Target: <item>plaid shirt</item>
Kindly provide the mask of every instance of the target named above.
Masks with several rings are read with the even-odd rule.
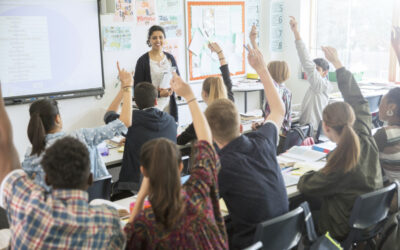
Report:
[[[17,170],[10,173],[4,180],[0,189],[1,206],[6,209],[12,235],[11,245],[13,249],[122,249],[126,240],[121,228],[117,211],[113,208],[108,207],[104,205],[100,206],[92,206],[88,204],[88,197],[87,192],[79,190],[56,189],[46,196],[44,189],[33,182],[23,170]]]

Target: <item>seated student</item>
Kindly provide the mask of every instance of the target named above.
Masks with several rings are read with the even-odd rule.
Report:
[[[387,126],[382,127],[375,133],[374,137],[378,147],[379,151],[379,155],[381,166],[386,177],[389,182],[400,181],[400,86],[390,90],[382,99],[379,108],[379,119],[388,123]]]
[[[86,190],[93,180],[93,176],[90,172],[90,156],[86,146],[78,140],[70,137],[65,137],[55,142],[52,146],[47,148],[42,158],[42,163],[47,184],[53,187],[51,193],[47,193],[45,189],[34,182],[20,167],[19,160],[12,139],[11,125],[5,109],[0,89],[0,180],[1,184],[0,193],[0,205],[6,210],[12,234],[11,239],[11,249],[56,249],[60,248],[77,249],[121,249],[125,243],[125,236],[121,229],[117,209],[105,206],[89,206],[88,201],[88,195]]]
[[[105,126],[94,128],[84,128],[68,133],[62,131],[63,123],[59,111],[57,101],[50,99],[44,99],[36,101],[32,103],[29,110],[30,116],[30,120],[28,126],[28,137],[33,147],[28,149],[21,167],[27,172],[30,177],[34,178],[36,183],[46,188],[48,188],[44,181],[44,172],[40,165],[43,151],[48,147],[52,145],[55,141],[68,135],[76,138],[83,142],[89,150],[91,162],[91,171],[95,180],[97,180],[110,175],[96,146],[107,139],[109,139],[126,132],[131,120],[132,98],[131,89],[133,85],[132,75],[124,70],[119,70],[120,78],[122,82],[121,87],[121,92],[123,93],[124,103],[122,110],[123,114],[120,119],[113,122]]]
[[[309,53],[303,41],[302,40],[298,30],[298,24],[294,17],[291,17],[290,24],[292,30],[295,36],[296,47],[301,64],[307,76],[307,79],[310,85],[303,99],[301,109],[301,115],[299,121],[301,125],[310,123],[316,131],[322,118],[322,111],[329,102],[329,98],[328,94],[331,90],[331,86],[327,78],[329,71],[329,64],[324,58],[317,58],[311,61]]]
[[[388,123],[387,125],[377,131],[374,136],[376,142],[379,149],[380,155],[379,154],[381,166],[388,181],[392,182],[396,180],[400,182],[400,87],[393,88],[382,98],[379,108],[379,119]],[[399,62],[400,64],[400,27],[395,27],[395,30],[392,34],[392,45],[396,53]]]
[[[218,157],[212,145],[212,138],[209,126],[189,85],[183,82],[175,73],[171,85],[178,95],[184,97],[189,106],[198,140],[195,146],[194,163],[189,180],[182,187],[180,181],[180,173],[183,167],[179,150],[173,142],[162,138],[149,141],[143,145],[140,156],[141,170],[144,176],[133,211],[124,229],[127,236],[127,249],[227,249],[228,247],[224,221],[219,208],[218,197],[217,169],[219,165]],[[143,209],[144,202],[147,196],[152,207]]]
[[[220,193],[226,204],[231,218],[231,223],[227,225],[230,249],[242,249],[252,244],[256,227],[261,222],[283,214],[288,211],[288,199],[284,182],[276,156],[276,149],[278,142],[278,136],[285,112],[284,106],[277,90],[274,85],[261,54],[258,50],[249,48],[249,64],[256,70],[264,86],[266,97],[268,98],[271,111],[264,124],[256,131],[241,135],[240,116],[235,106],[230,100],[224,99],[216,100],[206,108],[205,114],[212,130],[213,138],[220,149],[221,168],[218,177]]]
[[[150,83],[143,82],[137,84],[134,90],[134,97],[139,110],[134,110],[132,113],[132,122],[126,135],[126,139],[121,170],[119,175],[119,179],[113,191],[113,195],[120,193],[121,197],[125,196],[122,192],[129,196],[131,195],[130,191],[138,191],[141,177],[140,168],[140,151],[143,144],[148,141],[155,138],[165,137],[173,142],[176,142],[177,126],[173,117],[167,113],[156,108],[157,102],[157,90],[155,86]],[[104,117],[105,122],[110,122],[119,117],[117,112],[120,101],[118,93],[115,100],[108,110]]]
[[[312,171],[305,174],[301,177],[297,186],[300,192],[309,197],[321,200],[321,205],[317,228],[320,235],[328,231],[336,240],[343,240],[349,232],[348,222],[355,199],[360,195],[382,187],[382,178],[376,143],[371,134],[372,119],[367,101],[362,95],[358,85],[351,73],[343,67],[334,48],[324,46],[323,50],[327,59],[335,66],[339,88],[345,102],[336,102],[328,105],[323,112],[323,130],[329,139],[337,144],[336,148],[328,157],[326,166],[319,171]]]
[[[223,98],[228,98],[234,102],[234,96],[232,90],[232,81],[231,81],[229,68],[222,49],[216,42],[208,44],[211,51],[217,53],[220,63],[220,69],[223,80],[223,84],[220,77],[209,77],[204,80],[202,88],[202,98],[204,102],[208,105],[215,100]],[[187,127],[185,131],[180,134],[177,138],[177,145],[184,145],[196,139],[196,135],[194,130],[193,123]]]

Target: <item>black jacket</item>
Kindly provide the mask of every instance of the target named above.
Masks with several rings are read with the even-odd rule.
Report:
[[[225,86],[226,86],[228,98],[232,101],[234,102],[234,96],[232,90],[232,82],[230,77],[230,73],[228,65],[227,64],[220,67],[220,68]],[[177,138],[177,144],[180,145],[184,145],[193,140],[197,139],[194,128],[193,123],[187,127],[185,131],[180,134]]]
[[[139,83],[143,82],[147,82],[152,83],[150,69],[150,60],[149,53],[147,52],[138,59],[136,65],[135,69],[134,82],[134,87]],[[170,96],[169,109],[170,107],[170,115],[174,117],[175,121],[178,121],[178,112],[177,105],[175,97],[175,92],[174,94]],[[171,62],[172,66],[176,67],[176,72],[179,76],[180,75],[175,58],[174,59],[173,55],[166,52],[163,53],[167,56],[167,59]]]

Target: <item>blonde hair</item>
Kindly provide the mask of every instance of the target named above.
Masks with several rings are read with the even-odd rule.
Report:
[[[202,89],[208,96],[208,103],[212,103],[214,100],[221,99],[227,99],[227,91],[225,86],[221,78],[222,77],[209,77],[204,80]]]
[[[268,71],[269,71],[272,78],[276,83],[280,84],[286,81],[290,77],[290,73],[288,64],[284,61],[271,61],[268,65]]]
[[[344,102],[337,102],[327,105],[323,112],[323,120],[327,126],[336,131],[340,138],[336,148],[329,156],[326,166],[321,170],[323,173],[340,172],[346,173],[355,168],[358,162],[360,154],[360,145],[358,136],[353,129],[353,125],[355,121],[355,115],[351,106]]]
[[[238,112],[234,103],[228,99],[219,99],[212,102],[206,109],[205,114],[211,129],[213,137],[216,140],[221,143],[228,143],[240,135],[240,117]]]

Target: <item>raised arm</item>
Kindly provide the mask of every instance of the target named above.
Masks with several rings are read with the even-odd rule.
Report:
[[[121,89],[123,97],[123,103],[121,111],[120,118],[119,119],[124,123],[126,127],[130,127],[132,122],[132,93],[133,81],[132,74],[123,69],[121,70],[119,66],[119,63],[117,61],[117,66],[119,74],[119,77],[121,81]]]
[[[212,146],[212,137],[211,130],[203,112],[201,111],[197,100],[194,95],[192,90],[188,84],[183,81],[181,77],[174,73],[173,78],[171,82],[171,86],[174,91],[180,96],[184,97],[189,107],[193,121],[194,128],[199,141],[202,140],[207,141]]]
[[[391,41],[392,45],[397,57],[397,58],[400,65],[400,27],[394,27],[394,31],[392,31],[391,36]]]
[[[254,68],[259,76],[262,83],[264,87],[266,97],[270,106],[271,111],[266,120],[273,120],[279,129],[281,126],[284,118],[285,112],[285,108],[281,98],[276,87],[275,87],[272,79],[265,63],[262,55],[260,51],[256,49],[249,48],[248,60],[250,65]]]
[[[258,49],[258,46],[256,40],[258,33],[257,29],[255,25],[252,25],[252,28],[250,33],[249,36],[251,44],[254,49]]]
[[[0,184],[3,180],[12,170],[20,168],[19,158],[17,152],[13,143],[12,131],[12,127],[7,113],[5,109],[4,101],[2,96],[1,83],[0,86]]]
[[[349,103],[352,107],[356,116],[356,120],[354,125],[354,129],[358,132],[363,132],[369,134],[371,129],[372,123],[372,119],[369,108],[368,102],[363,96],[360,89],[351,72],[345,69],[342,64],[338,57],[338,54],[335,48],[329,47],[322,47],[322,49],[325,54],[326,59],[333,64],[336,69],[337,78],[339,89],[343,97],[345,102]]]
[[[230,75],[229,67],[222,49],[219,45],[219,44],[215,42],[213,43],[209,43],[208,48],[213,52],[217,53],[220,63],[220,68],[225,86],[227,90],[227,94],[229,99],[234,102],[234,95],[232,91],[232,81]]]

